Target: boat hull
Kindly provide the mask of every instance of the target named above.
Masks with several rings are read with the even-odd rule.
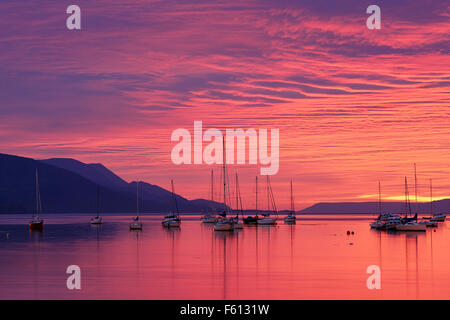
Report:
[[[32,230],[43,230],[44,223],[43,220],[38,220],[40,221],[31,221],[29,224],[29,229]]]
[[[275,218],[263,218],[258,220],[258,225],[275,225],[277,223],[277,219]]]
[[[287,216],[284,218],[284,222],[287,224],[295,224],[296,222],[296,217],[294,216]]]
[[[234,224],[233,229],[243,229],[243,223],[239,221],[236,221]]]
[[[244,224],[257,224],[258,222],[258,217],[254,216],[255,217],[249,216],[243,219]]]
[[[164,227],[171,228],[175,228],[180,227],[181,223],[179,220],[169,220],[167,221],[163,221],[162,224]]]
[[[130,230],[142,230],[143,225],[142,224],[141,222],[131,222],[129,226]]]
[[[401,224],[396,226],[396,230],[399,231],[426,231],[426,226],[425,224],[415,223],[413,224]]]
[[[430,221],[435,222],[444,222],[446,218],[446,216],[444,215],[440,216],[437,216],[431,217]]]
[[[97,218],[97,217],[93,218],[92,218],[90,222],[92,224],[102,224],[102,218],[100,217]]]
[[[218,221],[214,226],[214,230],[217,231],[233,231],[234,227],[234,222],[228,221],[223,221],[225,222]]]
[[[425,224],[427,228],[428,227],[438,227],[438,223],[434,221],[422,221],[418,223],[423,224]]]

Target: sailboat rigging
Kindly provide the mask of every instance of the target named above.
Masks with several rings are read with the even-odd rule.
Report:
[[[35,184],[36,204],[36,210],[35,214],[29,224],[30,231],[31,230],[43,230],[44,221],[39,217],[42,213],[42,206],[41,201],[39,183],[38,170],[36,167],[35,174]]]
[[[242,216],[242,210],[243,212],[242,205],[242,201],[240,195],[239,182],[238,178],[238,174],[236,172],[235,179],[235,187],[236,207],[236,215],[234,218],[234,229],[241,229],[243,228],[243,224],[239,219],[239,214],[240,212]]]
[[[171,188],[172,208],[172,213],[164,217],[162,224],[165,227],[171,228],[172,227],[180,227],[181,221],[179,214],[179,211],[175,192],[173,179],[172,181],[171,179]]]
[[[141,221],[139,219],[139,181],[137,181],[136,184],[136,216],[130,224],[130,226],[129,224],[130,230],[142,230],[143,225]]]
[[[262,214],[264,218],[258,219],[258,224],[265,225],[272,225],[276,224],[278,216],[278,214],[276,206],[275,201],[270,182],[269,177],[270,176],[266,176],[266,180],[267,186],[266,185],[267,199],[267,212]],[[271,217],[271,210],[276,216],[277,217]]]
[[[227,202],[227,176],[226,167],[225,150],[224,141],[222,141],[223,147],[222,161],[223,163],[223,213],[219,214],[220,216],[214,226],[214,230],[217,231],[232,231],[234,228],[235,220],[232,218],[227,218],[227,213],[228,209]]]
[[[246,224],[257,224],[259,218],[258,215],[258,176],[256,176],[255,183],[255,216],[248,216],[243,219],[245,225]]]
[[[293,188],[292,179],[290,182],[290,205],[291,205],[289,214],[286,216],[284,220],[286,224],[295,224],[296,222],[296,218],[294,205],[293,192]]]
[[[100,187],[101,186],[97,185],[97,216],[92,218],[90,223],[93,224],[102,224],[102,217],[100,217],[99,212],[99,203],[100,191]]]
[[[431,215],[430,221],[435,222],[444,222],[446,218],[446,214],[442,213],[438,213],[434,214],[433,211],[433,190],[432,179],[430,179],[430,210],[432,217]]]
[[[217,222],[217,218],[215,214],[214,215],[214,210],[213,206],[214,202],[214,172],[215,171],[211,170],[211,177],[210,188],[211,196],[210,194],[211,205],[211,209],[210,207],[211,212],[207,213],[201,218],[202,222],[208,224]]]

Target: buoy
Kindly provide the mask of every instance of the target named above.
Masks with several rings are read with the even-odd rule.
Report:
[[[353,236],[354,232],[354,231],[352,231],[351,233]]]
[[[350,231],[347,231],[347,235],[350,235]]]

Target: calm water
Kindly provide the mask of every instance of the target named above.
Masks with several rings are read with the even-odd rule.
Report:
[[[166,230],[161,227],[159,216],[143,216],[144,231],[128,231],[129,216],[103,216],[104,222],[102,226],[89,226],[89,215],[45,216],[45,232],[29,232],[27,226],[30,217],[0,215],[0,299],[335,299],[382,299],[389,298],[414,299],[418,298],[450,299],[450,232],[447,222],[421,233],[389,233],[370,230],[368,216],[343,215],[335,216],[301,216],[295,226],[284,225],[282,221],[276,226],[246,227],[242,230],[226,233],[213,232],[212,226],[201,224],[195,216],[184,217],[180,230]],[[66,267],[77,264],[81,268],[82,290],[67,290],[66,285]],[[368,290],[366,268],[370,265],[380,265],[382,272],[382,290]],[[347,230],[354,231],[355,235],[347,235]]]

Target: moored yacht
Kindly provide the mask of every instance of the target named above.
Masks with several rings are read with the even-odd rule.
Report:
[[[258,177],[256,176],[255,182],[256,180],[255,189],[255,193],[256,197],[255,204],[255,216],[248,216],[244,218],[243,219],[244,224],[252,225],[256,225],[258,222],[259,217],[258,216]]]
[[[204,214],[201,218],[202,223],[208,224],[212,224],[217,222],[217,217],[213,212],[214,209],[211,206],[211,212]],[[212,169],[211,171],[211,194],[210,198],[212,205],[214,201],[214,173]]]
[[[402,223],[399,224],[395,226],[395,230],[400,231],[426,231],[426,225],[421,223],[417,223],[418,214],[416,213],[413,218],[408,218],[408,211],[411,215],[411,206],[409,198],[409,195],[407,179],[405,176],[405,202],[406,212],[405,216],[402,220]]]
[[[234,218],[226,218],[226,212],[224,212],[224,213],[219,216],[221,216],[215,224],[214,226],[214,230],[217,231],[232,231],[234,230],[235,222]]]
[[[102,217],[100,217],[99,212],[99,198],[100,188],[101,187],[97,186],[97,216],[92,218],[91,217],[90,223],[93,224],[102,224]]]
[[[233,218],[234,220],[234,224],[233,228],[236,229],[243,229],[243,222],[241,222],[239,218],[239,213],[242,217],[243,213],[243,211],[242,200],[240,194],[239,182],[238,178],[238,174],[236,172],[235,179],[235,187],[236,207],[237,215]]]
[[[129,225],[130,230],[142,230],[143,225],[141,221],[139,219],[139,183],[137,180],[136,185],[136,189],[137,201],[136,199],[137,208],[136,206],[137,211],[137,215]]]
[[[36,212],[29,224],[29,229],[32,230],[36,230],[40,231],[43,230],[44,223],[43,219],[40,218],[40,214],[42,213],[42,206],[41,202],[39,184],[38,174],[38,170],[36,167],[35,176],[36,178],[35,183],[36,203]]]
[[[268,174],[267,177],[267,188],[268,206],[268,210],[267,212],[262,214],[262,218],[258,219],[258,225],[274,225],[277,223],[278,215],[274,198],[269,178]],[[270,211],[272,211],[275,215],[276,213],[276,217],[271,217],[271,215]]]
[[[228,201],[227,194],[227,180],[228,178],[226,169],[225,148],[224,144],[225,142],[223,140],[223,161],[222,159],[223,167],[223,213],[219,214],[218,220],[217,221],[214,226],[214,231],[233,231],[235,222],[235,218],[227,218],[227,211],[229,210],[229,206],[227,205]]]
[[[426,227],[428,227],[424,224],[411,221],[408,222],[396,225],[396,228],[394,228],[398,231],[426,231]]]
[[[170,228],[176,228],[180,227],[181,223],[181,219],[180,219],[178,207],[175,193],[173,180],[171,180],[171,187],[172,189],[171,192],[173,209],[172,207],[172,213],[164,217],[162,221],[162,225],[165,227]]]
[[[432,183],[432,179],[430,179],[430,211],[432,215],[431,217],[424,217],[424,219],[427,219],[433,222],[444,222],[446,218],[446,214],[442,213],[438,214],[433,214],[433,192]]]
[[[293,196],[292,179],[290,183],[291,202],[291,208],[289,214],[284,218],[284,222],[287,224],[295,224],[296,222],[296,217],[295,213]]]
[[[430,219],[430,221],[435,222],[444,222],[446,218],[446,214],[442,213],[440,214],[434,214]]]

